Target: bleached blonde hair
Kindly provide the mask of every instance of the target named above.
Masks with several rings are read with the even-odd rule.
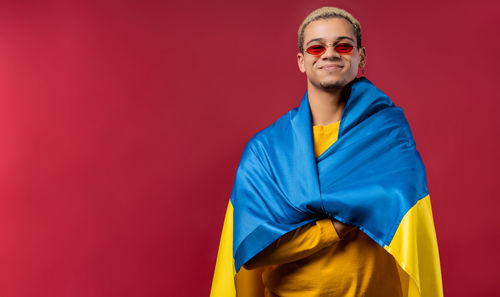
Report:
[[[304,33],[305,29],[311,22],[322,19],[326,19],[336,17],[340,17],[345,19],[352,24],[355,37],[357,41],[357,47],[361,49],[361,26],[358,20],[355,18],[348,12],[342,9],[335,7],[322,7],[315,10],[308,15],[304,20],[300,26],[298,32],[298,43],[299,49],[302,54],[304,53],[303,42],[304,44]]]

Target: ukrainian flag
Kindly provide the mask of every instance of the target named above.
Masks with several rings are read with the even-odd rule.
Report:
[[[300,106],[291,110],[273,124],[252,137],[244,149],[226,213],[212,286],[211,297],[236,296],[234,279],[241,266],[281,236],[301,226],[327,216],[360,229],[393,256],[411,281],[401,285],[408,296],[438,297],[443,295],[438,249],[424,167],[402,109],[395,106],[390,99],[365,77],[354,80],[348,87],[348,100],[340,122],[338,140],[316,159],[314,153],[310,112],[307,91],[302,99]]]

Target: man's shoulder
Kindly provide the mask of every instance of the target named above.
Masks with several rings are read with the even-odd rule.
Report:
[[[248,142],[249,145],[269,145],[276,141],[281,141],[284,137],[288,137],[291,133],[292,128],[291,121],[298,109],[298,106],[290,110],[275,121],[273,123],[254,134]]]

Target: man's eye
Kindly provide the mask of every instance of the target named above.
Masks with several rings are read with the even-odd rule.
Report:
[[[352,51],[353,47],[351,44],[343,43],[342,43],[335,46],[335,50],[340,53],[348,53]]]
[[[318,54],[324,51],[325,49],[325,47],[320,45],[314,45],[312,46],[311,46],[307,48],[307,52],[314,55],[314,54]]]

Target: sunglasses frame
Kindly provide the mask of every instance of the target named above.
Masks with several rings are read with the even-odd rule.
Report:
[[[326,45],[326,46],[319,44],[312,45],[307,48],[306,51],[310,55],[318,57],[324,54],[326,51],[328,47],[332,46],[336,52],[342,55],[345,55],[350,54],[355,47],[355,46],[349,43],[343,42],[336,44],[335,45],[331,44]],[[319,47],[323,47],[323,49],[320,53],[314,54],[308,51],[313,47]],[[349,51],[345,52],[338,51],[337,48],[340,46],[346,46],[346,45],[352,48]]]

